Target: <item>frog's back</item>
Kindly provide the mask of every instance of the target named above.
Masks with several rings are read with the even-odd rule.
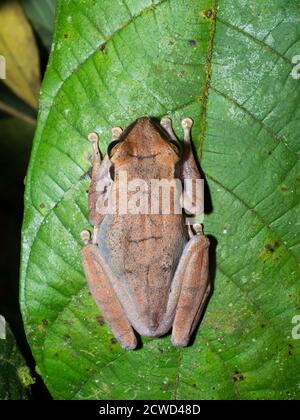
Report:
[[[161,327],[167,307],[174,274],[187,239],[183,222],[182,215],[125,215],[123,216],[107,216],[101,227],[99,241],[102,252],[117,280],[118,284],[113,285],[128,317],[134,327],[143,335],[156,335],[155,332]],[[166,329],[170,328],[169,324]]]
[[[176,166],[180,159],[178,150],[170,140],[150,118],[142,118],[125,130],[119,143],[112,151],[111,160],[114,166],[114,183],[113,190],[120,201],[120,183],[126,178],[127,182],[139,180],[146,185],[148,208],[143,214],[133,214],[129,207],[130,200],[134,199],[133,193],[129,193],[125,201],[128,206],[128,212],[119,211],[120,202],[117,200],[117,214],[105,216],[100,228],[99,245],[102,253],[117,280],[113,286],[133,327],[143,335],[157,335],[159,330],[167,332],[170,326],[170,322],[164,319],[169,299],[174,274],[184,247],[187,241],[187,231],[182,214],[178,214],[174,201],[175,197],[174,193],[175,189],[171,188],[169,197],[170,210],[168,214],[162,214],[161,193],[154,192],[153,180],[171,182],[175,181]],[[158,214],[152,214],[154,196],[159,201]],[[164,327],[162,323],[169,323]]]

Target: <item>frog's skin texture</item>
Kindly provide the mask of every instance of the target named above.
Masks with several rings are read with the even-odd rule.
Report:
[[[154,337],[165,335],[172,327],[172,341],[175,346],[186,346],[194,330],[205,307],[210,291],[208,252],[209,242],[200,225],[189,226],[185,224],[185,214],[133,214],[99,214],[97,203],[105,202],[113,192],[118,192],[120,172],[127,171],[128,181],[138,178],[145,180],[150,188],[150,179],[201,179],[200,174],[191,149],[190,136],[192,121],[188,118],[182,121],[184,132],[183,150],[172,129],[171,120],[165,117],[158,123],[153,119],[145,117],[137,120],[124,131],[117,127],[112,130],[113,143],[109,146],[107,155],[101,160],[98,145],[98,137],[94,132],[88,136],[93,146],[93,166],[92,177],[89,193],[89,217],[95,231],[91,240],[88,230],[81,233],[85,245],[81,252],[84,269],[91,293],[113,333],[123,348],[130,350],[136,348],[137,342],[134,330],[141,335]],[[193,197],[190,191],[184,191],[189,196]],[[96,188],[100,181],[103,188]]]

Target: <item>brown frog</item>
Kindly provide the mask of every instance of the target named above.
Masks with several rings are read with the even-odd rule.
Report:
[[[89,219],[94,228],[92,239],[88,231],[83,231],[81,235],[85,245],[81,252],[84,269],[91,293],[113,333],[123,348],[130,350],[136,348],[137,342],[134,330],[141,335],[155,337],[165,335],[172,327],[172,341],[175,346],[186,346],[201,316],[210,293],[210,285],[208,269],[209,264],[208,259],[209,240],[203,233],[201,224],[187,225],[185,221],[185,214],[174,210],[175,192],[169,196],[173,208],[169,213],[163,212],[161,204],[158,211],[138,212],[127,212],[119,209],[105,213],[103,209],[112,196],[117,197],[113,203],[120,204],[123,191],[119,184],[126,173],[127,181],[142,180],[148,193],[153,191],[152,179],[171,181],[178,178],[182,186],[186,179],[196,180],[201,178],[191,147],[191,134],[192,120],[187,118],[182,121],[184,132],[183,147],[173,132],[171,120],[165,116],[159,123],[151,118],[144,117],[138,119],[123,131],[118,127],[112,128],[112,141],[105,156],[102,161],[98,147],[98,137],[96,133],[89,134],[89,139],[93,146],[93,164],[92,177],[89,193]],[[184,193],[191,203],[195,200],[192,189],[186,188]],[[125,201],[126,206],[134,196],[132,190]]]

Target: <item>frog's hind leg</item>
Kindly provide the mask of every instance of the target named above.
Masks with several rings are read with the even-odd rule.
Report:
[[[113,274],[103,259],[97,245],[91,243],[89,234],[86,230],[81,233],[82,240],[84,241],[85,245],[81,252],[82,259],[85,273],[91,293],[102,313],[105,319],[108,323],[114,335],[124,349],[129,350],[135,349],[137,345],[136,337],[122,306],[112,286],[113,278]]]
[[[209,241],[207,237],[203,234],[201,225],[195,225],[194,229],[196,233],[187,244],[175,274],[174,282],[181,284],[181,287],[172,330],[172,341],[175,346],[185,346],[187,345],[194,330],[197,325],[210,293],[210,285],[208,267],[209,269],[208,259]]]

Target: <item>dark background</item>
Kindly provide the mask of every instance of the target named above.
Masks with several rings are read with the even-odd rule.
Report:
[[[24,357],[36,382],[31,388],[31,399],[51,399],[50,395],[39,376],[35,372],[35,364],[26,340],[18,301],[19,287],[19,269],[21,230],[23,214],[24,181],[29,160],[36,122],[37,111],[27,104],[15,93],[11,90],[5,80],[0,80],[0,232],[1,236],[0,249],[0,312],[9,324],[17,342],[18,346]],[[32,42],[36,43],[38,50],[41,81],[43,78],[48,60],[52,34],[54,16],[55,0],[42,1],[38,0],[26,0],[18,2],[22,8],[24,17],[31,27],[33,32]],[[3,18],[3,8],[11,5],[15,1],[0,0],[0,33],[5,30],[1,24]],[[1,39],[0,42],[0,54],[5,56],[1,49]],[[7,33],[2,35],[10,36]]]

